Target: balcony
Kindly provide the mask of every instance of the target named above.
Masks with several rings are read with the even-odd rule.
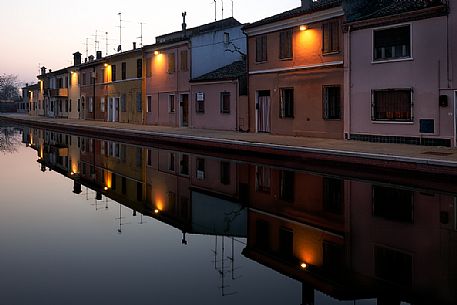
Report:
[[[62,88],[60,89],[51,89],[50,92],[50,96],[53,97],[68,97],[68,88]]]

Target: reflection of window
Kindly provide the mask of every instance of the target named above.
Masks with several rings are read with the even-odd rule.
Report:
[[[147,164],[148,166],[152,166],[152,151],[148,149],[147,152]]]
[[[201,158],[197,158],[196,161],[196,176],[198,180],[204,180],[205,178],[205,159]]]
[[[412,276],[413,260],[411,255],[404,253],[391,249],[386,248],[379,246],[375,246],[374,252],[375,270],[375,274],[377,277],[387,281],[402,285],[407,286],[411,285],[412,280]]]
[[[256,191],[261,192],[269,193],[271,188],[271,170],[272,169],[261,166],[257,166],[256,169]]]
[[[180,167],[180,174],[185,175],[189,175],[189,155],[184,154],[184,155],[181,156]]]
[[[331,178],[324,178],[323,183],[323,195],[324,207],[325,211],[330,212],[336,214],[342,214],[343,210],[343,184],[342,180]]]
[[[409,223],[413,223],[413,191],[377,186],[373,186],[373,216],[383,218],[388,220]]]
[[[411,37],[410,25],[404,25],[404,26],[388,28],[387,29],[375,30],[373,33],[373,60],[386,60],[402,58],[409,58],[411,55],[411,42],[410,35]]]
[[[220,166],[220,180],[221,184],[228,185],[230,184],[230,175],[231,177],[230,168],[230,162],[225,161],[221,161]]]
[[[122,177],[121,181],[122,185],[121,186],[122,190],[122,194],[124,194],[124,196],[127,192],[127,181],[126,177]]]
[[[168,164],[168,168],[169,170],[174,172],[175,170],[175,154],[173,153],[169,153]]]
[[[143,199],[143,184],[141,182],[137,182],[137,201],[142,201]]]
[[[138,147],[137,146],[136,153],[136,165],[137,167],[141,167],[142,163],[142,148]]]
[[[291,258],[294,256],[293,249],[293,231],[289,229],[282,227],[281,227],[279,231],[279,252],[282,257],[287,258]]]
[[[412,112],[412,89],[389,89],[387,90],[373,90],[372,95],[372,121],[404,121],[409,122],[413,121]]]
[[[174,192],[170,191],[169,193],[168,191],[168,206],[172,212],[173,211],[176,209],[176,194]]]
[[[270,248],[270,226],[268,222],[260,219],[256,221],[256,236],[255,243],[258,248],[264,250],[269,250]]]
[[[295,176],[294,172],[288,171],[281,171],[280,174],[280,199],[285,201],[292,202],[293,202],[294,198],[294,192]]]

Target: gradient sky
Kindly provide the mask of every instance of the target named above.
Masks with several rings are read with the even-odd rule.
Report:
[[[143,22],[143,44],[153,44],[156,36],[180,29],[182,21],[181,13],[186,10],[188,28],[214,21],[214,0],[171,0],[167,1],[113,0],[109,1],[83,0],[73,2],[58,0],[20,0],[10,1],[2,1],[0,12],[0,74],[17,74],[21,82],[36,82],[36,76],[39,72],[39,65],[55,70],[72,65],[72,53],[79,51],[85,56],[86,51],[85,40],[89,37],[89,55],[95,52],[94,42],[96,29],[99,34],[99,48],[105,55],[106,45],[105,32],[108,32],[109,54],[114,53],[114,49],[119,43],[119,18],[118,13],[122,11],[123,27],[122,38],[124,50],[132,48],[132,41],[140,42],[140,22]],[[234,0],[234,17],[243,23],[252,22],[301,5],[299,0]],[[230,0],[224,0],[224,17],[229,17],[232,13]],[[218,19],[221,19],[221,0],[217,0]]]

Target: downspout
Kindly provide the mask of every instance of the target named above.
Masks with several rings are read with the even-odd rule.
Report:
[[[93,74],[94,72],[92,79],[93,77],[93,99],[92,104],[93,110],[93,116],[94,122],[96,119],[96,99],[95,94],[96,96],[95,90],[96,92],[96,70],[94,65],[93,70]]]
[[[344,131],[345,135],[344,136],[345,140],[350,140],[351,136],[351,98],[352,94],[351,90],[352,86],[351,69],[351,26],[349,25],[347,29],[346,41],[345,60],[345,68],[346,70],[344,74],[345,82],[345,87],[344,110],[344,114],[343,118],[345,123]]]
[[[248,36],[244,29],[242,29],[243,34],[246,36],[246,53],[247,53],[245,62],[246,68],[246,82],[247,100],[248,106],[247,104],[248,109],[247,118],[247,129],[245,132],[249,133],[250,132],[251,122],[251,109],[250,96],[251,96],[250,92],[249,79],[250,81],[249,72],[249,57],[250,53],[249,48],[249,43]],[[254,103],[256,102],[255,100]]]

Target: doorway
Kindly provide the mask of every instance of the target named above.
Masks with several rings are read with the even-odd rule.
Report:
[[[119,122],[119,108],[120,98],[114,98],[110,97],[109,99],[108,97],[108,122]]]
[[[271,123],[270,119],[271,115],[271,98],[269,90],[263,90],[257,92],[257,97],[256,110],[257,114],[256,118],[257,124],[257,132],[262,133],[271,133]]]
[[[180,97],[180,108],[181,118],[180,127],[188,127],[189,125],[189,95],[187,94],[182,94]]]

